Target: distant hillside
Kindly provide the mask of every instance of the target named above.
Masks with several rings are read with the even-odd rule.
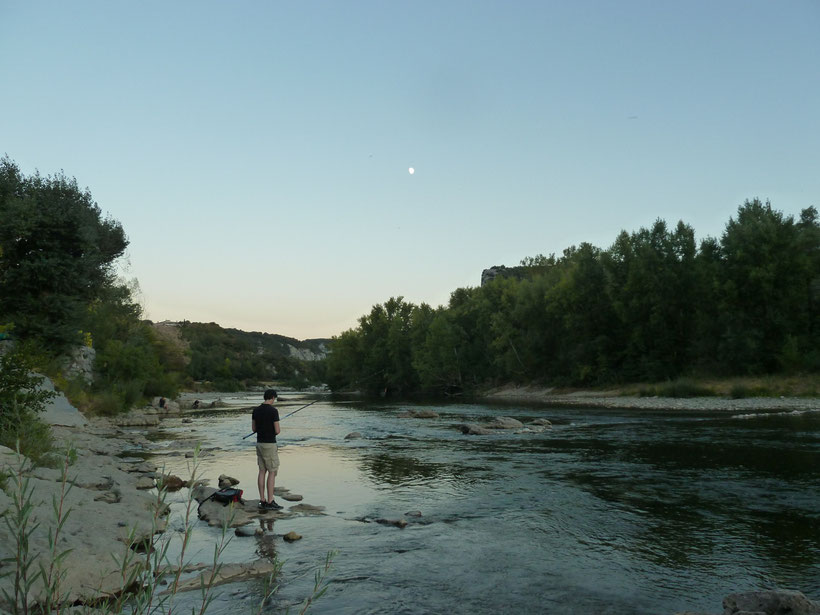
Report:
[[[224,328],[215,323],[172,322],[167,321],[153,324],[159,335],[165,339],[183,347],[190,360],[186,368],[187,373],[190,379],[207,387],[224,390],[235,389],[259,383],[276,382],[297,386],[321,383],[324,376],[324,360],[328,354],[329,339],[299,340],[281,335]]]

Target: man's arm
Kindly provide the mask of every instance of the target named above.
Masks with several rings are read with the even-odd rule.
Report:
[[[280,434],[280,423],[279,421],[275,421],[274,424],[275,434],[278,435]]]
[[[255,433],[257,432],[256,422],[253,418],[252,420],[252,432]]]

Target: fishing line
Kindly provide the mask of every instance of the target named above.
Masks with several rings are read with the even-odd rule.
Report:
[[[279,420],[283,420],[304,409],[312,405],[318,401],[320,400],[315,400],[286,415]],[[241,438],[243,439],[243,440],[255,434],[257,432],[253,432]]]

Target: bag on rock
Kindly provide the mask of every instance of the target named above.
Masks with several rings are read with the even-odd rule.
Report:
[[[216,501],[225,504],[236,502],[244,504],[242,497],[243,493],[243,490],[234,488],[225,488],[215,491],[211,497]]]

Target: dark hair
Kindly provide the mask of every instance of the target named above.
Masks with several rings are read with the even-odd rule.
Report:
[[[272,399],[278,398],[278,395],[276,391],[277,390],[269,389],[264,392],[264,400],[266,401]]]

